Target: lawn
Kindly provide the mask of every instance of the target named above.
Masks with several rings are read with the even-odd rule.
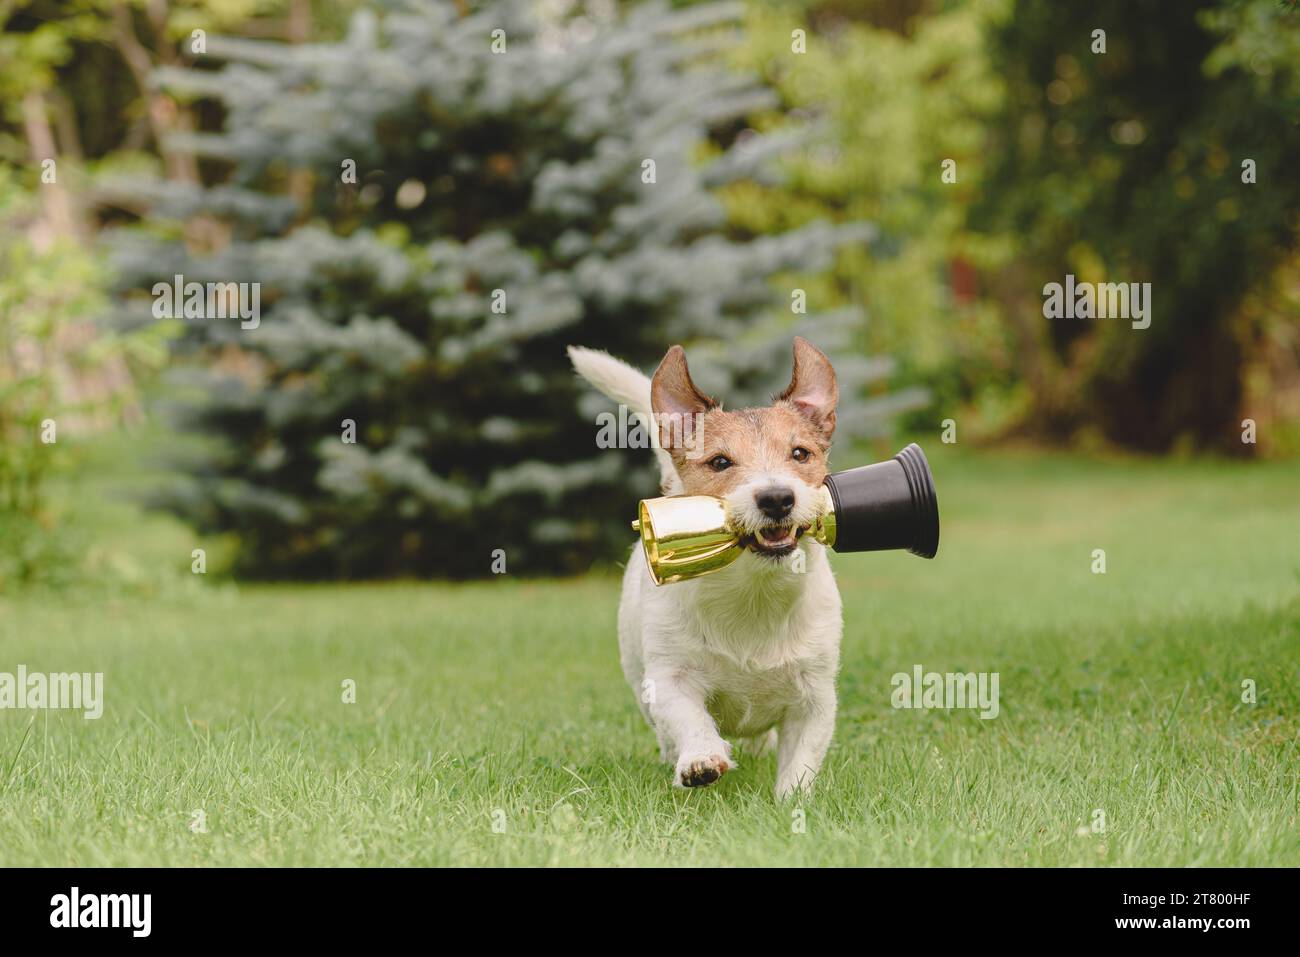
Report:
[[[161,518],[144,519],[111,495],[135,480],[101,471],[85,488],[65,487],[68,509],[95,512],[97,556],[123,585],[0,597],[0,671],[103,671],[106,713],[95,722],[69,712],[0,711],[0,864],[11,865],[1001,865],[1300,865],[1297,773],[1300,769],[1300,464],[1093,461],[1032,453],[970,454],[928,442],[944,522],[941,554],[934,563],[895,553],[834,558],[846,615],[838,726],[818,792],[795,807],[773,801],[774,759],[749,759],[712,789],[676,791],[619,671],[613,621],[619,592],[615,570],[573,581],[532,581],[510,575],[475,584],[252,586],[187,574],[194,534]],[[929,671],[999,672],[1001,714],[892,709],[890,676],[919,664]],[[1107,574],[1091,572],[1096,548],[1106,550]],[[356,703],[343,703],[343,681],[356,681]],[[1256,703],[1242,702],[1244,680],[1255,682]]]

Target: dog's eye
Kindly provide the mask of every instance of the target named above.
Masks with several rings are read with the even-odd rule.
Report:
[[[802,463],[810,459],[811,453],[808,449],[801,447],[795,447],[792,453],[792,458],[796,461]]]
[[[724,455],[717,455],[708,461],[708,466],[716,472],[720,472],[728,468],[734,463]]]

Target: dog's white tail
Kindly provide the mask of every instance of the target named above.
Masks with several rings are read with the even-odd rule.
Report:
[[[640,416],[643,424],[651,436],[660,471],[663,494],[679,494],[682,490],[682,484],[668,452],[659,446],[653,423],[651,400],[651,378],[605,352],[578,346],[569,346],[567,352],[576,371],[599,391],[614,401],[627,406],[630,413]]]

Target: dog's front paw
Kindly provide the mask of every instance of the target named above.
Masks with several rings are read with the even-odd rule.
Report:
[[[674,784],[678,787],[702,787],[712,784],[733,767],[733,763],[725,753],[720,751],[706,754],[683,754],[677,761]]]

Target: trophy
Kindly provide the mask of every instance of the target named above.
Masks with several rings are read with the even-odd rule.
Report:
[[[802,534],[840,553],[903,549],[928,560],[936,557],[939,541],[939,524],[936,491],[929,465],[919,445],[910,444],[889,460],[828,475],[820,489],[821,514]],[[631,526],[639,532],[650,572],[657,585],[679,582],[722,569],[738,559],[744,549],[740,534],[730,528],[724,500],[711,496],[670,496],[643,500],[639,504],[639,517]]]

